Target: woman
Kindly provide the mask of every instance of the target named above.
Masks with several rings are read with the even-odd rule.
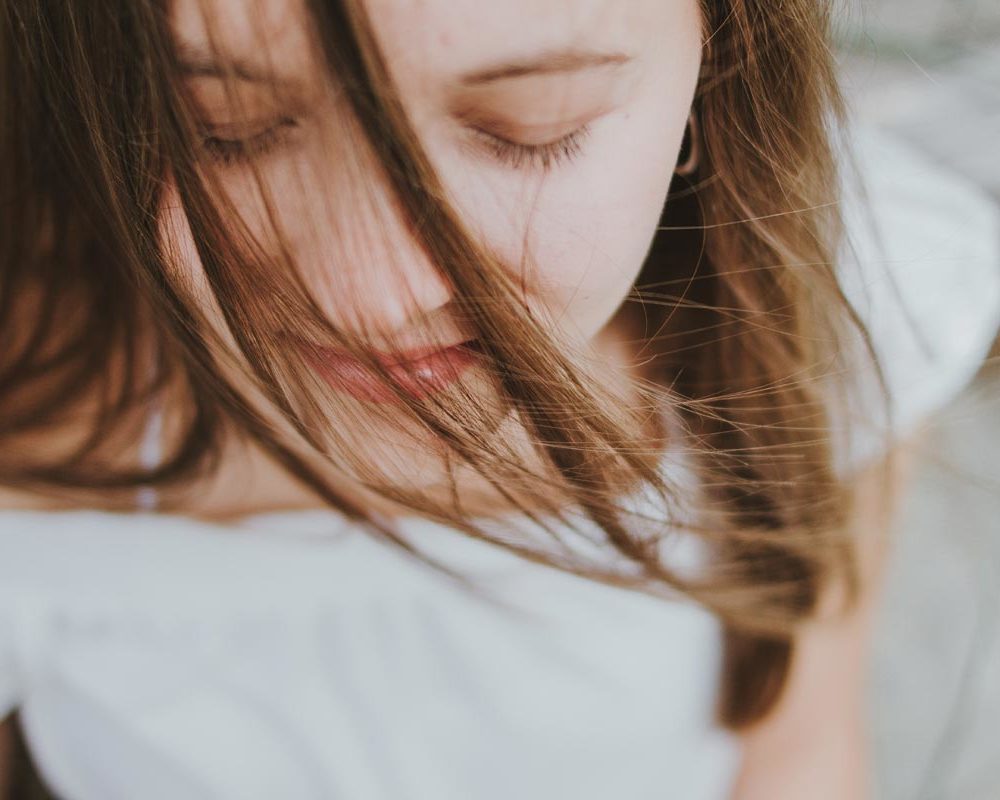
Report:
[[[56,10],[41,0],[8,0],[3,9],[3,282],[3,563],[4,621],[2,696],[26,742],[19,765],[61,798],[128,797],[864,797],[866,781],[862,695],[865,641],[884,522],[883,468],[846,412],[860,395],[868,418],[880,416],[866,329],[844,293],[835,130],[842,113],[827,42],[828,12],[823,2],[509,1],[79,0]],[[960,352],[966,367],[982,354],[981,336]]]

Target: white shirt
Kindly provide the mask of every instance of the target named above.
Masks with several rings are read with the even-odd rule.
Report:
[[[721,654],[721,626],[703,609],[616,589],[532,563],[427,521],[407,519],[403,533],[504,602],[491,604],[363,533],[332,510],[254,514],[233,528],[163,513],[0,512],[0,717],[19,705],[27,740],[46,780],[63,800],[170,799],[506,800],[523,798],[724,800],[739,766],[739,740],[713,723]],[[845,255],[845,288],[874,329],[881,361],[889,374],[898,437],[956,393],[976,371],[1000,322],[1000,221],[990,200],[953,176],[940,173],[897,144],[867,135],[858,143],[885,251],[860,242],[854,279]],[[842,461],[846,470],[878,453],[877,425],[863,406],[851,413],[851,443]],[[920,324],[908,328],[886,288],[893,280]],[[683,463],[668,455],[663,466],[683,479]],[[682,540],[670,560],[698,557]],[[919,347],[920,333],[929,334],[929,350]]]

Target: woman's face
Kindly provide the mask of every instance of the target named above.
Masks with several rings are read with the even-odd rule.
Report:
[[[651,243],[679,153],[702,56],[698,0],[399,0],[364,0],[370,21],[408,115],[452,202],[473,234],[510,266],[532,314],[558,325],[567,339],[605,349],[611,320],[633,285]],[[470,335],[453,313],[451,289],[433,268],[400,214],[367,146],[324,70],[301,0],[175,0],[172,19],[187,81],[198,104],[205,162],[214,166],[228,195],[252,228],[266,217],[247,156],[253,156],[274,201],[271,210],[307,283],[333,324],[378,346],[391,340],[393,350],[454,345]],[[177,198],[168,187],[162,226],[182,269],[198,285],[202,272]],[[222,77],[227,67],[236,71],[235,105]]]

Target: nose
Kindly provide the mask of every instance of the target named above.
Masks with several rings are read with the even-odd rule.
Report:
[[[395,219],[381,227],[379,239],[370,244],[372,257],[365,277],[364,270],[358,270],[358,276],[364,283],[364,299],[358,308],[364,308],[368,322],[380,330],[394,332],[420,328],[425,321],[439,314],[452,298],[452,290],[426,253],[417,233],[408,222],[396,215]]]
[[[333,236],[319,249],[322,253],[317,298],[330,319],[346,332],[376,342],[401,337],[412,339],[430,335],[432,324],[439,328],[452,294],[451,288],[427,255],[416,231],[395,200],[384,193],[374,194],[368,191],[367,198],[342,211],[327,228]]]

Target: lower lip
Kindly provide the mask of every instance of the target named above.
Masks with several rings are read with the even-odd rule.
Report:
[[[458,381],[462,374],[481,358],[467,343],[432,353],[419,359],[403,364],[385,364],[386,369],[398,382],[400,388],[405,394],[418,399],[435,393]],[[307,360],[332,387],[345,392],[360,400],[379,403],[399,404],[403,401],[396,393],[358,360],[334,350],[310,347],[305,350]]]

